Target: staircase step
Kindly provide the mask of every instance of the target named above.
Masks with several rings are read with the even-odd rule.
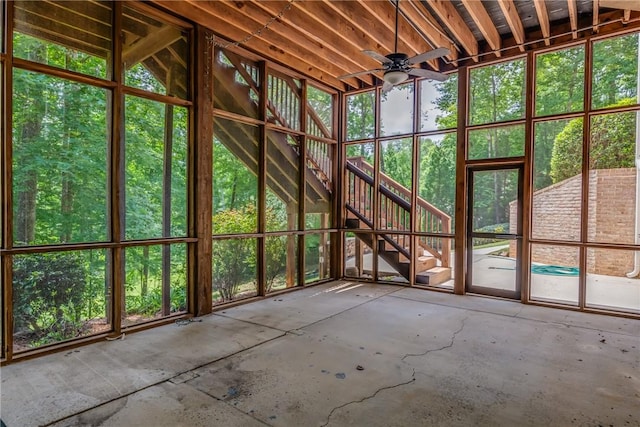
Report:
[[[447,281],[451,279],[451,268],[443,267],[436,267],[429,270],[420,273],[416,275],[416,283],[425,285],[436,286]]]
[[[432,269],[436,267],[437,265],[437,260],[435,257],[431,256],[418,256],[416,259],[416,271],[419,272]]]

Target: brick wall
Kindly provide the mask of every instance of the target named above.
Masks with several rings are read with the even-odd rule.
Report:
[[[593,242],[620,243],[634,243],[635,211],[635,184],[636,174],[634,168],[593,170],[589,174],[589,209],[588,240]],[[581,176],[576,176],[535,192],[533,197],[532,230],[533,238],[540,239],[579,241],[581,224],[580,220]],[[622,276],[633,269],[633,251],[589,250],[587,259],[588,273]],[[534,245],[532,252],[532,261],[547,264],[570,266],[578,266],[577,249],[558,246]],[[510,228],[515,229],[516,202],[511,202],[510,207]],[[511,243],[510,256],[515,256],[515,244]]]

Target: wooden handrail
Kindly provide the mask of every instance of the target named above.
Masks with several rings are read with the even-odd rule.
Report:
[[[380,184],[378,190],[381,197],[380,203],[381,215],[386,224],[379,226],[392,230],[407,230],[411,228],[409,214],[411,210],[411,191],[385,174],[379,174],[385,184]],[[349,202],[353,201],[360,206],[351,206],[347,202],[347,209],[352,212],[356,211],[363,206],[370,206],[371,202],[370,190],[374,184],[374,168],[361,156],[347,159],[346,168],[354,176],[353,191],[359,193],[351,194],[350,187],[347,192]],[[413,221],[418,225],[419,231],[450,233],[450,217],[445,213],[418,196],[417,201],[416,216]],[[418,245],[440,260],[444,267],[449,267],[450,255],[450,246],[448,240],[437,237],[419,237]],[[383,234],[383,238],[399,250],[402,246],[389,237],[389,240]],[[370,189],[366,190],[356,183],[356,179]],[[367,217],[360,211],[358,217]],[[351,188],[351,177],[347,182]],[[403,247],[401,253],[407,252]]]

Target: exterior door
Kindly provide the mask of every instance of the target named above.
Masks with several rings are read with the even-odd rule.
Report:
[[[467,251],[467,273],[465,283],[467,292],[517,299],[521,298],[521,269],[522,223],[521,218],[522,206],[523,164],[507,164],[509,165],[472,167],[468,171],[468,180]]]

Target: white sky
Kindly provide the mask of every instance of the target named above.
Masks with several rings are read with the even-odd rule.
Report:
[[[381,110],[382,130],[384,135],[390,135],[411,132],[413,120],[413,95],[410,89],[410,85],[399,85],[388,92],[381,103]],[[435,104],[438,93],[434,86],[434,84],[428,81],[424,81],[417,86],[422,89],[420,102],[421,106],[421,123],[419,131],[432,130],[436,129],[436,117],[442,113]],[[425,113],[427,114],[426,120]]]

